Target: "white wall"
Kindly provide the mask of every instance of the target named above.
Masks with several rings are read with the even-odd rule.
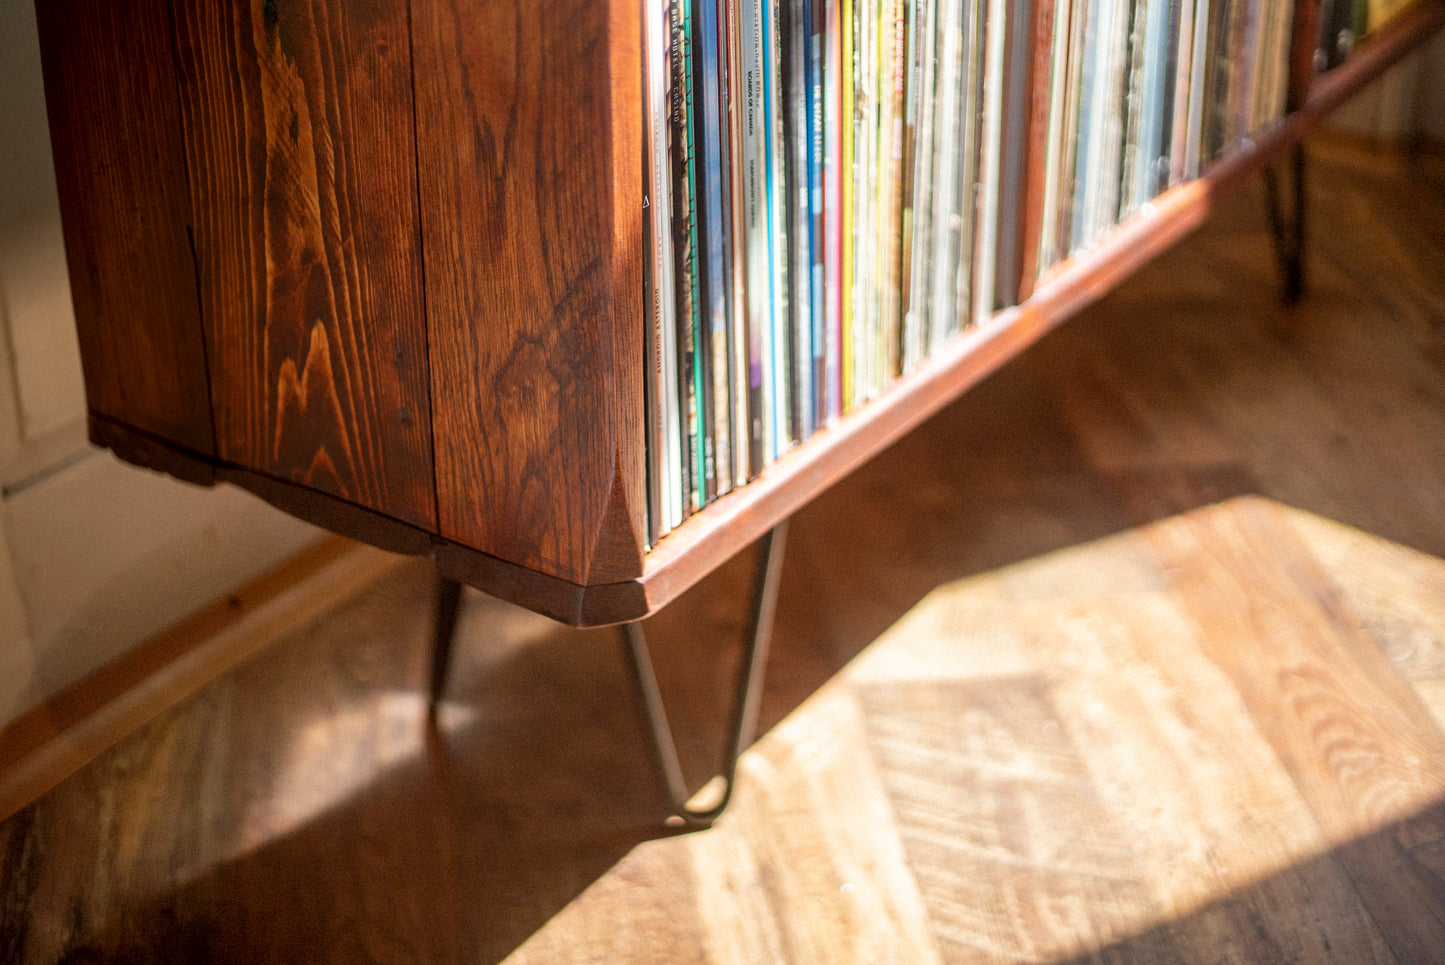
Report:
[[[0,0],[0,726],[192,611],[220,597],[315,539],[319,532],[228,486],[208,491],[128,466],[88,445],[85,439],[85,405],[51,159],[32,0]]]
[[[0,486],[11,487],[75,451],[85,437],[80,422],[84,403],[56,197],[33,10],[28,0],[0,0],[0,157],[0,334],[0,455]]]

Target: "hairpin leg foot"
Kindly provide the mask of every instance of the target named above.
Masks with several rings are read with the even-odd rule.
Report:
[[[1274,165],[1265,168],[1268,209],[1275,248],[1283,279],[1285,300],[1292,305],[1302,297],[1305,281],[1305,235],[1306,207],[1305,184],[1306,158],[1304,145],[1297,143],[1292,149],[1290,157],[1292,198],[1290,199],[1292,211],[1287,217],[1284,209],[1279,172]]]
[[[434,713],[442,698],[446,686],[462,588],[460,582],[439,576],[437,580],[437,590],[433,637],[432,662],[429,697],[429,710]]]
[[[767,655],[770,641],[787,525],[786,519],[767,534],[762,541],[754,584],[753,608],[736,679],[729,733],[721,777],[722,785],[720,798],[709,806],[695,805],[687,792],[672,732],[668,721],[640,621],[623,625],[628,656],[643,707],[659,772],[675,815],[692,827],[709,827],[726,808],[733,792],[739,756],[754,740]]]

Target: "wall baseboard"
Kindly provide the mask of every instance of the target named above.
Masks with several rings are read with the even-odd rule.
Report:
[[[275,642],[374,582],[407,559],[338,537],[327,536],[225,597],[196,612],[61,691],[0,730],[0,821],[25,807],[128,735]]]

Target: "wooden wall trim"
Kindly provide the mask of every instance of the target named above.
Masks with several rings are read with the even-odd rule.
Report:
[[[0,730],[0,821],[26,806],[117,742],[278,640],[363,589],[405,559],[337,536],[326,536],[310,548],[85,677]]]

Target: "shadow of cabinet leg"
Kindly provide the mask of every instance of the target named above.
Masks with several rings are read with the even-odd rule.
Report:
[[[434,713],[445,692],[454,638],[462,588],[460,582],[439,576],[437,580],[437,591],[433,637],[432,660],[429,700],[429,710]]]
[[[708,827],[726,809],[733,791],[739,757],[754,739],[775,608],[787,526],[786,519],[763,538],[754,583],[753,608],[735,685],[731,719],[721,779],[723,783],[720,798],[710,806],[694,806],[686,788],[676,748],[640,621],[623,625],[627,653],[647,723],[656,762],[674,814],[691,827]]]
[[[1286,213],[1281,182],[1280,164],[1266,167],[1264,172],[1266,185],[1268,210],[1276,254],[1280,266],[1286,303],[1295,303],[1302,297],[1305,283],[1305,252],[1306,196],[1305,192],[1306,156],[1303,144],[1297,143],[1291,150],[1289,163],[1291,196],[1289,200],[1291,211]]]

